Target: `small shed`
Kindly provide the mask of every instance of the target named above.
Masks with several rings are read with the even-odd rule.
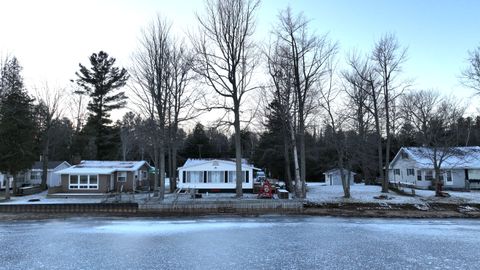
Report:
[[[325,181],[326,185],[342,185],[341,172],[342,171],[338,168],[334,168],[334,169],[329,170],[324,173],[325,177]],[[357,174],[355,173],[345,169],[343,169],[344,173],[346,177],[351,176],[346,180],[349,181],[350,186],[354,184],[354,176]]]

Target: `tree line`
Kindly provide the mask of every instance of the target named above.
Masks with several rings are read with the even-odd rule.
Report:
[[[257,0],[206,0],[203,12],[196,14],[198,29],[187,37],[176,36],[171,30],[172,25],[166,18],[158,16],[141,31],[138,48],[133,54],[130,67],[117,67],[115,59],[102,50],[90,56],[88,65],[80,64],[75,78],[66,89],[42,86],[27,92],[21,74],[21,66],[14,56],[3,58],[0,65],[0,172],[14,176],[28,168],[41,156],[43,162],[42,187],[46,189],[46,171],[48,160],[67,160],[74,164],[83,159],[116,160],[148,160],[155,166],[154,187],[156,195],[163,199],[165,191],[165,175],[169,176],[171,190],[175,188],[177,168],[188,158],[235,158],[237,171],[237,196],[241,197],[241,160],[246,157],[257,166],[265,169],[270,177],[282,179],[297,197],[305,198],[307,180],[322,180],[324,171],[334,167],[356,171],[365,183],[382,182],[382,192],[388,192],[388,167],[393,155],[403,146],[423,146],[439,149],[462,145],[480,145],[480,117],[465,117],[465,107],[461,100],[441,95],[436,91],[412,89],[412,81],[404,79],[403,68],[408,53],[394,34],[386,34],[373,43],[370,51],[349,53],[344,65],[339,69],[339,43],[311,28],[310,20],[301,13],[296,14],[289,8],[280,11],[266,43],[254,39],[256,14],[261,2]],[[462,74],[461,83],[479,92],[480,87],[480,47],[469,53],[469,64]],[[216,124],[206,127],[201,124],[202,115],[209,111],[219,112]],[[132,109],[114,123],[111,113],[127,106]],[[350,196],[348,176],[341,171],[345,198]],[[191,132],[186,132],[189,123],[197,123]]]

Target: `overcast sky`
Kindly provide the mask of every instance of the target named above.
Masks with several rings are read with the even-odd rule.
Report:
[[[312,19],[311,28],[319,33],[328,33],[332,39],[339,42],[341,51],[340,60],[345,59],[345,54],[354,49],[366,52],[370,50],[377,39],[387,32],[394,33],[402,45],[408,47],[408,60],[404,66],[405,76],[414,79],[414,88],[435,89],[443,93],[456,95],[466,98],[471,97],[474,92],[461,86],[458,80],[461,70],[467,65],[466,60],[469,51],[480,45],[480,19],[477,14],[480,9],[480,1],[453,0],[449,1],[433,0],[408,0],[398,1],[364,0],[333,0],[329,1],[311,0],[264,0],[258,13],[256,37],[260,43],[267,37],[279,11],[290,5],[295,13],[303,11],[307,18]],[[68,85],[68,81],[74,78],[80,62],[87,64],[89,55],[103,49],[116,59],[119,65],[128,66],[131,54],[135,50],[140,32],[157,14],[167,17],[173,24],[175,33],[180,36],[195,27],[194,11],[202,11],[203,0],[178,0],[174,1],[148,0],[85,0],[79,1],[57,0],[1,0],[0,5],[0,55],[16,55],[24,69],[24,76],[27,86],[37,85],[47,82],[52,85],[63,86]]]

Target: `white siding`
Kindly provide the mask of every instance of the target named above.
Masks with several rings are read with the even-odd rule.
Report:
[[[179,168],[179,178],[178,187],[185,189],[189,188],[204,189],[236,189],[236,183],[233,181],[229,181],[226,184],[224,176],[225,172],[236,172],[236,167],[234,162],[225,161],[217,160],[208,160],[210,161],[205,161],[205,163],[185,168]],[[207,172],[207,179],[207,183],[191,182],[185,181],[188,179],[184,179],[184,172]],[[249,166],[242,165],[242,171],[246,171],[247,175],[248,183],[244,182],[242,184],[242,189],[253,189],[253,168]],[[208,182],[210,176],[218,176],[210,179],[215,182]],[[216,173],[208,173],[209,172],[218,172]]]

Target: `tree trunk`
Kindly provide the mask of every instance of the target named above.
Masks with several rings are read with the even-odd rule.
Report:
[[[234,138],[235,142],[236,166],[236,197],[240,199],[243,195],[242,186],[242,163],[241,142],[240,117],[239,106],[238,102],[234,102],[234,115],[235,119],[234,124],[235,134]]]
[[[383,189],[384,176],[383,161],[382,141],[380,126],[378,113],[379,112],[375,113],[375,121],[377,140],[377,146],[378,162],[378,166],[380,178],[382,182],[382,192],[384,192]],[[388,188],[387,191],[385,192],[388,192]]]
[[[172,143],[171,133],[170,136],[169,143],[167,148],[168,162],[168,172],[169,184],[170,188],[169,190],[171,193],[171,180],[173,177],[173,160],[172,162],[173,156],[173,152],[172,147],[173,141]]]
[[[6,200],[10,200],[10,175],[8,174],[6,174],[4,178],[5,180],[5,198]]]
[[[13,196],[17,195],[18,190],[17,189],[17,183],[18,173],[13,176],[12,189],[12,193],[15,195]]]
[[[305,131],[304,120],[300,119],[299,127],[299,134],[300,160],[300,164],[301,190],[300,188],[301,193],[300,194],[301,198],[305,198],[306,196],[306,159],[305,138]],[[300,118],[304,117],[300,116]]]
[[[293,123],[289,120],[291,138],[291,142],[293,147],[294,169],[295,169],[295,193],[296,197],[301,198],[301,188],[300,171],[298,159],[298,154],[297,149],[295,132],[293,127]]]
[[[440,176],[441,172],[439,167],[438,166],[434,166],[435,176],[435,181],[434,179],[435,187],[435,196],[440,197],[444,196],[443,195],[442,193],[443,189],[443,184],[440,180]]]
[[[172,170],[170,180],[170,192],[174,192],[176,188],[177,170],[177,149],[176,142],[173,142],[172,149]]]
[[[385,154],[385,171],[384,178],[382,184],[382,191],[383,193],[387,193],[389,192],[388,188],[389,182],[389,168],[390,160],[389,162],[390,157],[390,153],[391,135],[390,137],[387,133],[387,138]],[[389,130],[387,129],[388,131],[386,132],[389,132]]]
[[[47,187],[48,167],[49,153],[49,138],[47,138],[45,144],[43,151],[42,158],[42,166],[41,185],[41,189],[46,191]]]
[[[154,139],[154,160],[155,166],[154,181],[153,188],[154,192],[154,196],[158,196],[159,175],[159,162],[160,164],[159,156],[158,143],[156,139]]]
[[[293,192],[292,180],[290,163],[289,146],[289,141],[287,133],[289,131],[285,130],[284,131],[284,153],[285,169],[286,185],[289,192]]]
[[[159,173],[160,187],[159,198],[160,200],[164,200],[165,196],[165,147],[163,143],[161,143],[159,149],[160,149],[159,153],[160,159],[160,166]]]
[[[343,153],[343,149],[338,149],[339,148],[341,148],[341,146],[337,145],[338,155],[339,156],[338,161],[340,172],[341,179],[342,183],[342,187],[344,192],[344,198],[350,198],[350,172],[347,173],[349,173],[348,180],[347,177],[345,175],[344,163],[343,161],[344,157]]]

